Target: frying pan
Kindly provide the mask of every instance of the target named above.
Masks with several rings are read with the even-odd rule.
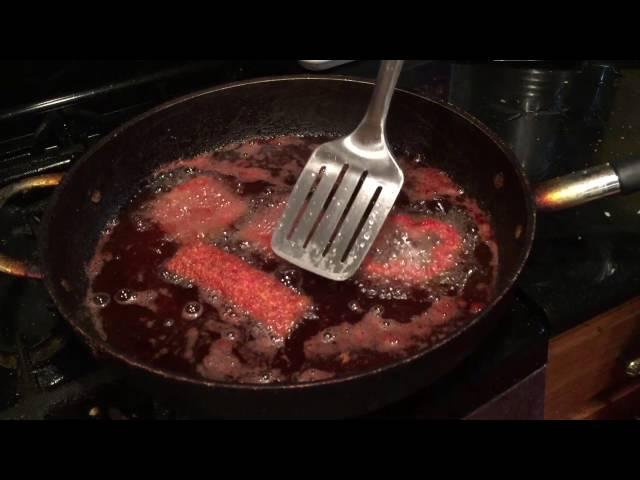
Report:
[[[99,336],[83,303],[88,282],[85,266],[91,258],[103,228],[154,169],[164,163],[190,157],[219,146],[257,136],[291,135],[345,135],[354,129],[364,113],[374,85],[369,81],[351,78],[307,75],[258,79],[216,87],[166,103],[126,123],[97,143],[64,175],[46,175],[25,180],[0,190],[0,207],[11,195],[34,188],[58,185],[42,220],[39,267],[0,254],[0,271],[13,275],[43,279],[56,306],[94,355],[126,371],[137,388],[146,388],[164,400],[186,408],[194,415],[253,418],[346,417],[368,413],[409,395],[455,367],[483,338],[500,319],[529,252],[534,237],[536,209],[559,209],[616,193],[627,193],[640,188],[640,163],[632,160],[598,167],[547,182],[533,191],[511,151],[498,137],[476,119],[454,107],[399,89],[393,99],[388,119],[388,138],[396,152],[422,153],[430,164],[446,171],[491,214],[499,250],[499,263],[495,296],[487,308],[454,335],[411,356],[386,366],[347,377],[302,384],[250,385],[199,380],[161,371],[119,352]]]

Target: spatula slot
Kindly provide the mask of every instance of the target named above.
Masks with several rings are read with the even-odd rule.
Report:
[[[367,208],[362,216],[358,225],[347,247],[342,256],[341,261],[344,263],[358,238],[363,227],[376,203],[382,191],[382,187],[380,185],[376,190],[367,207]]]
[[[323,205],[320,214],[316,216],[316,220],[307,237],[302,248],[306,248],[314,234],[318,226],[324,217],[330,204],[344,177],[349,168],[349,164],[345,164],[342,168]]]
[[[294,221],[292,222],[291,227],[285,238],[290,241],[294,233],[302,218],[317,187],[324,175],[326,170],[326,166],[322,166],[317,173],[316,177],[311,185],[307,194],[298,212],[295,217]]]

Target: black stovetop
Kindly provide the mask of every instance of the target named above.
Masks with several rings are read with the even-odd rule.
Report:
[[[498,67],[483,65],[456,65],[451,68],[449,100],[480,118],[511,145],[533,183],[622,157],[640,155],[640,64],[617,65],[605,62],[586,62],[581,64],[549,68]],[[562,212],[539,214],[536,238],[531,255],[519,283],[524,292],[544,309],[549,319],[552,334],[557,334],[640,293],[640,195],[636,194],[624,197],[613,197]]]
[[[624,198],[612,198],[561,213],[539,215],[539,229],[531,258],[518,284],[516,298],[505,321],[464,364],[420,394],[380,413],[392,417],[461,417],[542,366],[546,360],[547,332],[558,333],[637,294],[640,290],[640,262],[635,261],[640,249],[640,195]],[[640,67],[599,62],[567,62],[560,64],[455,63],[451,62],[407,61],[400,86],[456,104],[480,118],[511,144],[533,182],[640,150],[640,135],[633,135],[636,115],[640,117]],[[35,173],[67,169],[95,140],[125,120],[169,98],[220,83],[267,75],[305,72],[294,62],[206,62],[51,62],[41,63],[11,62],[7,89],[0,90],[0,186]],[[179,414],[153,402],[148,396],[132,393],[115,373],[95,363],[74,337],[53,307],[43,286],[37,281],[4,277],[0,277],[0,418],[45,418],[90,416],[172,418]],[[47,201],[48,193],[38,193],[18,200],[0,212],[0,248],[13,254],[28,255],[34,251],[39,216]],[[334,69],[326,73],[374,77],[377,67],[376,62],[360,61]]]

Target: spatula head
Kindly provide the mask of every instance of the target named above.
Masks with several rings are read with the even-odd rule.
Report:
[[[403,185],[403,174],[384,141],[375,147],[362,148],[349,136],[319,146],[312,154],[293,189],[282,217],[272,237],[272,249],[280,257],[304,269],[333,280],[346,280],[355,274],[377,236]]]

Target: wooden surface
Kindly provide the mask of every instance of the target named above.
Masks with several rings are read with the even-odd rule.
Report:
[[[624,367],[627,361],[640,355],[640,296],[627,302],[550,340],[545,399],[545,418],[552,419],[587,418],[616,398],[625,398],[635,391],[634,387],[640,385],[640,379],[631,379],[624,374]],[[606,400],[601,399],[607,392],[624,392]]]
[[[625,420],[632,419],[636,420],[640,419],[640,382],[634,382],[611,392],[597,395],[597,397],[587,402],[572,415],[570,419],[577,420]]]

